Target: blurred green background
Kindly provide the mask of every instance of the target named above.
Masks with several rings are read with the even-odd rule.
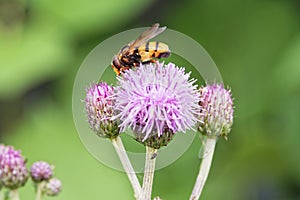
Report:
[[[219,140],[210,174],[201,199],[255,199],[259,200],[278,199],[300,199],[300,161],[299,156],[300,124],[300,2],[296,0],[200,0],[174,1],[126,0],[98,1],[94,0],[80,1],[63,0],[59,1],[43,0],[0,0],[0,137],[1,143],[13,145],[28,158],[28,165],[37,160],[46,160],[56,166],[55,175],[63,181],[63,191],[59,196],[46,199],[69,200],[94,199],[133,199],[133,193],[125,174],[102,165],[89,154],[81,143],[74,125],[72,115],[72,88],[76,73],[87,54],[104,39],[119,32],[132,28],[149,26],[156,22],[186,34],[198,41],[210,54],[221,71],[225,85],[230,85],[235,101],[235,122],[228,141]],[[155,176],[153,194],[168,200],[188,199],[195,181],[200,161],[198,157],[200,141],[196,139],[193,144],[182,157],[170,166],[158,171]],[[20,190],[22,199],[34,199],[33,188],[30,183]],[[115,76],[111,70],[109,76]]]

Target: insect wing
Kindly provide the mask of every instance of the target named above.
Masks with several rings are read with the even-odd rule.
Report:
[[[145,31],[135,40],[129,44],[129,47],[128,52],[132,52],[135,48],[137,48],[149,40],[153,38],[163,32],[166,28],[167,27],[160,27],[159,29],[159,24],[157,23]]]

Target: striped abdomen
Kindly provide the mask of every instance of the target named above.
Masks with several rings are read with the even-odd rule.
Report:
[[[169,56],[171,52],[170,51],[168,45],[165,44],[161,42],[146,42],[140,46],[135,50],[141,58],[141,62],[148,62],[152,60],[154,58],[165,58]]]

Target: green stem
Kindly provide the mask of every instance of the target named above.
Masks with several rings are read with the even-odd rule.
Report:
[[[151,200],[152,188],[154,175],[155,169],[156,157],[153,157],[153,155],[157,153],[157,149],[155,149],[151,147],[146,146],[146,154],[145,165],[143,183],[142,189],[143,191],[140,200]]]
[[[141,187],[134,170],[129,159],[123,144],[120,136],[119,136],[114,139],[111,139],[111,141],[117,153],[125,171],[132,186],[134,191],[134,195],[136,199],[138,199],[140,195],[141,191]]]
[[[10,192],[10,196],[11,200],[19,200],[19,194],[17,189],[12,190]]]
[[[209,173],[215,148],[216,140],[215,138],[206,138],[206,140],[204,146],[204,152],[203,157],[197,178],[194,188],[190,197],[190,200],[197,200],[199,199],[206,181]]]
[[[42,192],[43,182],[37,184],[36,193],[36,199],[34,200],[42,200],[43,196],[43,190]]]

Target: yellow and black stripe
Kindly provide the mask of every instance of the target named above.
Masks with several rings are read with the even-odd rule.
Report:
[[[168,45],[165,44],[161,42],[146,42],[139,47],[137,48],[137,52],[141,57],[141,61],[143,62],[147,62],[154,58],[158,58],[167,57],[170,55],[170,51]]]

